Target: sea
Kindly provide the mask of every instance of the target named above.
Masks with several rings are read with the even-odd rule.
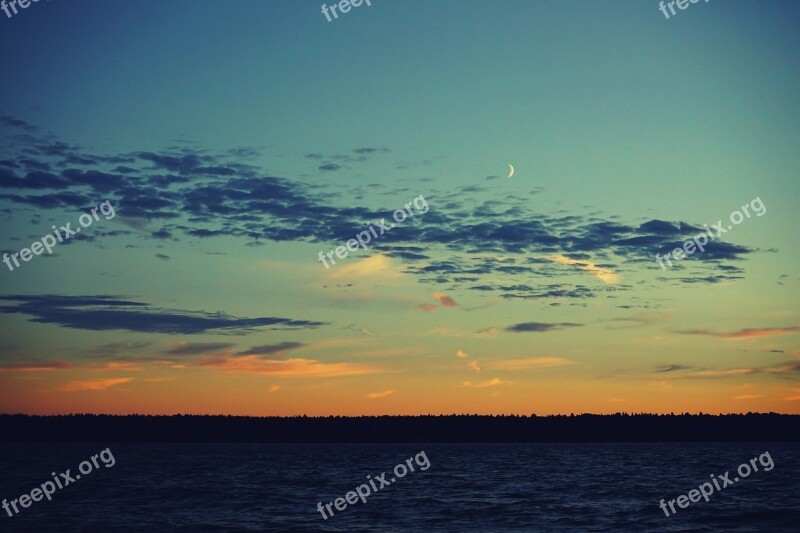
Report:
[[[0,499],[11,501],[31,492],[69,469],[70,484],[54,491],[49,502],[42,494],[17,513],[0,509],[0,531],[98,531],[269,531],[292,532],[316,531],[531,532],[800,532],[800,443],[615,443],[449,444],[409,443],[387,444],[142,444],[93,442],[60,444],[0,444]],[[721,488],[705,499],[679,507],[677,498],[714,479]],[[659,501],[677,500],[668,517]],[[745,462],[752,471],[744,478],[737,469]],[[361,501],[356,488],[371,492]],[[723,488],[725,472],[731,484]]]

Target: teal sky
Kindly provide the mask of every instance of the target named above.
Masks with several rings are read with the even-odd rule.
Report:
[[[260,414],[402,412],[540,412],[650,410],[798,412],[798,373],[798,200],[800,196],[800,8],[795,1],[702,1],[666,20],[655,1],[372,1],[328,23],[316,1],[56,1],[34,4],[9,19],[0,11],[0,193],[0,250],[12,254],[106,199],[116,206],[116,218],[96,221],[81,239],[10,271],[1,265],[0,411],[45,412],[78,410],[231,412]],[[654,259],[757,197],[767,209],[726,233],[722,243],[664,273]],[[431,209],[326,271],[317,258],[421,194]],[[250,328],[232,319],[296,320],[283,329],[264,322]],[[155,327],[157,316],[184,313],[175,329]],[[229,327],[200,327],[200,317],[229,316]],[[229,398],[216,404],[195,391],[206,386]],[[107,298],[90,306],[77,299],[69,306],[54,296]]]

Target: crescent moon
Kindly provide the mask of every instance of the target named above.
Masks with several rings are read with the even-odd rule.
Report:
[[[514,175],[515,171],[514,166],[511,164],[509,164],[509,173],[507,177],[510,178]]]

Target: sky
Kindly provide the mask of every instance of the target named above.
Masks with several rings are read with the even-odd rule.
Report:
[[[371,1],[327,21],[318,1],[50,1],[0,16],[0,331],[0,413],[106,413],[283,415],[651,413],[800,412],[800,240],[797,235],[800,161],[800,5],[792,1],[700,1],[666,18],[655,1]]]

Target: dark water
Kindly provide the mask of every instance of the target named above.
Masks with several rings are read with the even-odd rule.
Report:
[[[800,531],[800,445],[796,444],[444,444],[340,445],[186,444],[110,445],[116,464],[109,469],[103,466],[53,494],[53,500],[35,502],[12,518],[0,508],[0,531],[541,531],[794,531]],[[0,499],[14,499],[51,479],[50,471],[77,473],[79,463],[107,447],[94,444],[35,445],[0,445]],[[672,500],[710,479],[709,475],[730,471],[732,481],[739,465],[768,451],[775,465],[770,472],[760,471],[688,507],[667,518],[658,505],[660,499]],[[316,504],[330,502],[384,471],[390,480],[394,466],[424,450],[431,466],[423,472],[414,460],[415,471],[349,507],[324,521]]]

